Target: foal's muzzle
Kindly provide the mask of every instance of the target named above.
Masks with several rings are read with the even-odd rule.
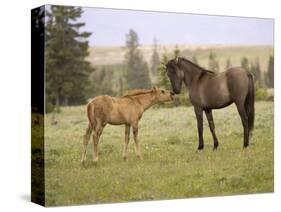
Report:
[[[172,91],[170,91],[170,94],[172,101],[174,98],[175,93]]]

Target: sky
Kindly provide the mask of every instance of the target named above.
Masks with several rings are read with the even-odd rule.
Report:
[[[137,32],[139,39],[139,43],[143,45],[152,43],[155,37],[158,44],[213,44],[236,45],[273,45],[274,22],[273,19],[251,18],[220,16],[199,15],[191,14],[159,12],[155,12],[128,10],[107,9],[97,8],[83,8],[84,12],[80,20],[86,23],[84,30],[91,32],[90,43],[91,46],[124,46],[126,41],[126,34],[132,29]]]

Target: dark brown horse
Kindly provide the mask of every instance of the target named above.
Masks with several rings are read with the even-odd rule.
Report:
[[[231,68],[225,71],[226,72],[217,73],[207,70],[199,66],[184,58],[181,57],[171,60],[166,64],[167,74],[171,82],[173,93],[180,94],[183,81],[189,91],[189,97],[192,104],[193,105],[197,120],[199,143],[198,149],[200,150],[204,148],[203,135],[203,111],[205,112],[214,141],[214,150],[218,147],[219,143],[215,131],[215,127],[212,115],[212,109],[218,109],[223,108],[233,103],[235,103],[242,121],[244,132],[244,147],[247,147],[249,143],[249,138],[254,125],[254,107],[255,95],[254,82],[252,74],[241,68]]]

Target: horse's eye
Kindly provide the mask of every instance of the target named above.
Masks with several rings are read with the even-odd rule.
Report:
[[[164,90],[161,90],[161,93],[164,93]]]
[[[175,74],[175,70],[174,69],[170,69],[168,73],[171,74]]]

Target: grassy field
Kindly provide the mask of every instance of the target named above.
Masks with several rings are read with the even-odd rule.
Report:
[[[99,150],[99,161],[96,165],[92,161],[92,141],[88,148],[88,155],[85,167],[80,166],[82,142],[82,137],[87,124],[84,106],[62,108],[61,113],[54,116],[58,124],[52,124],[53,114],[48,114],[45,121],[45,174],[46,202],[47,206],[62,205],[70,205],[96,203],[134,201],[208,196],[240,194],[262,192],[272,192],[274,188],[273,179],[274,175],[273,164],[273,102],[256,102],[256,119],[254,135],[247,150],[242,148],[242,126],[234,105],[221,110],[214,111],[214,117],[220,145],[217,151],[213,151],[213,143],[205,118],[204,125],[205,150],[197,152],[197,132],[195,116],[192,107],[160,108],[152,108],[145,112],[140,124],[139,138],[141,142],[143,161],[138,161],[134,152],[134,142],[131,137],[129,148],[129,158],[125,163],[121,157],[124,140],[124,126],[106,126],[100,141]]]

